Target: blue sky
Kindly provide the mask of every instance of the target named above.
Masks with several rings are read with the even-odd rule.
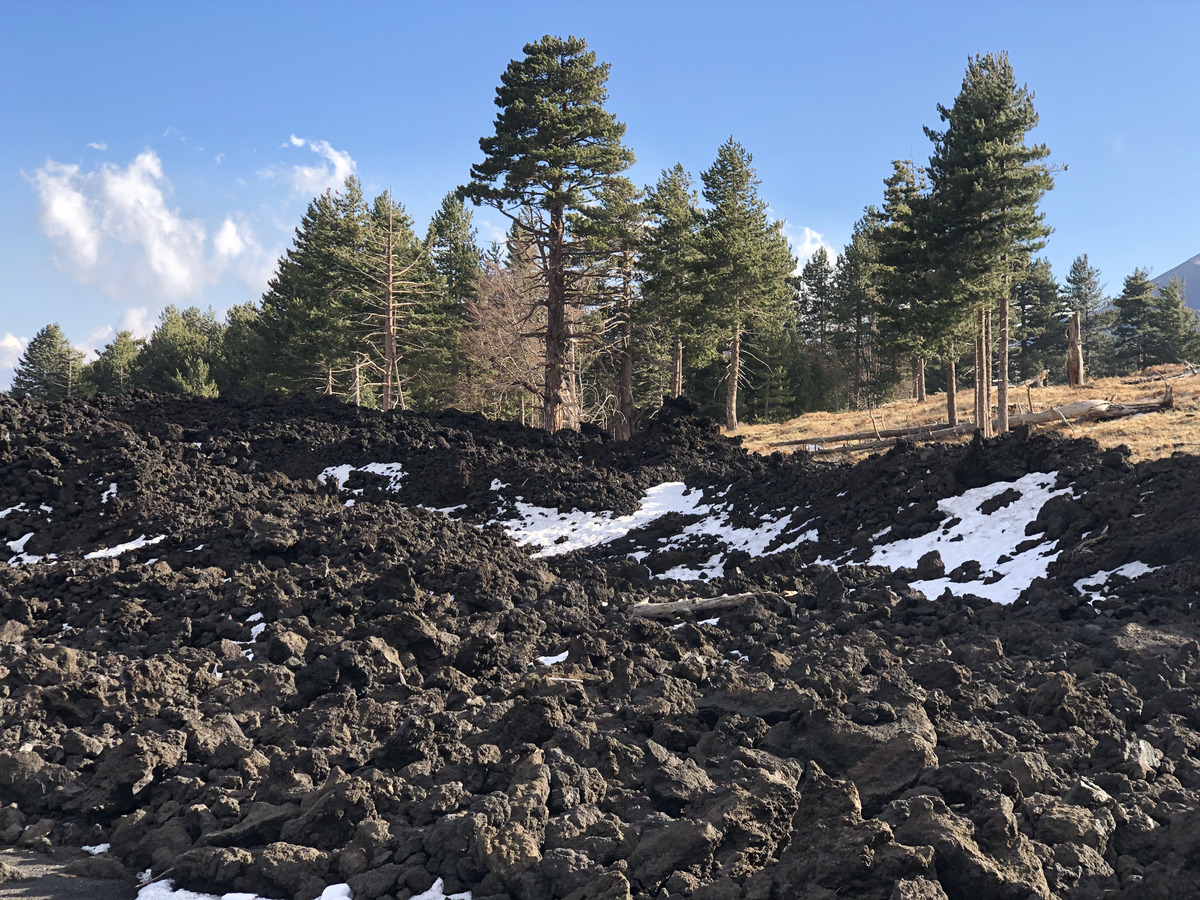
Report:
[[[765,198],[802,255],[821,243],[838,250],[866,204],[879,202],[892,159],[930,154],[922,126],[939,126],[936,105],[954,102],[969,54],[1007,49],[1019,80],[1033,89],[1041,124],[1031,137],[1050,146],[1054,162],[1070,165],[1042,205],[1054,233],[1045,251],[1061,280],[1076,255],[1086,252],[1114,294],[1134,266],[1164,272],[1200,252],[1200,124],[1195,113],[1200,3],[727,3],[721,2],[329,3],[12,2],[0,4],[0,122],[0,388],[7,385],[23,344],[47,323],[57,321],[76,345],[98,349],[122,326],[146,333],[167,303],[224,308],[258,298],[312,195],[353,171],[370,197],[390,187],[423,229],[443,195],[465,180],[497,112],[492,102],[500,74],[526,43],[548,33],[581,35],[611,68],[609,109],[627,124],[626,142],[639,157],[631,177],[644,184],[678,161],[698,176],[730,134],[752,152]],[[481,209],[475,216],[483,241],[500,232],[501,220]]]

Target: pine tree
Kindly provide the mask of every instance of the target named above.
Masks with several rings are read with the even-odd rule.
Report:
[[[224,326],[218,322],[212,309],[202,312],[198,307],[189,307],[181,311],[173,305],[166,308],[145,346],[137,356],[133,368],[133,382],[136,387],[157,392],[213,397],[220,393],[211,373],[219,364]]]
[[[1010,352],[1019,379],[1028,380],[1044,370],[1058,370],[1066,351],[1066,336],[1065,327],[1067,312],[1063,307],[1059,286],[1053,274],[1049,261],[1039,257],[1014,276],[1015,280],[1011,295],[1010,307],[1013,311]]]
[[[572,228],[581,239],[577,247],[588,258],[577,261],[580,269],[591,267],[594,273],[593,296],[603,316],[600,326],[607,352],[613,358],[615,373],[615,406],[612,418],[612,432],[619,441],[631,438],[636,420],[634,396],[634,360],[633,341],[636,267],[647,219],[643,193],[626,177],[613,177],[599,196],[599,203],[583,214],[573,217]]]
[[[1176,276],[1172,276],[1168,283],[1158,288],[1158,295],[1148,323],[1147,352],[1151,363],[1177,363],[1194,356],[1197,346],[1197,314],[1186,305],[1184,283]]]
[[[1147,269],[1137,268],[1124,281],[1122,293],[1113,301],[1117,318],[1114,331],[1117,366],[1120,373],[1124,374],[1141,369],[1155,361],[1151,356],[1154,345],[1152,330],[1156,309],[1155,287],[1149,279]]]
[[[879,310],[880,302],[877,270],[880,264],[880,234],[883,227],[882,216],[870,205],[855,225],[851,240],[839,257],[835,279],[834,319],[839,325],[834,339],[838,354],[850,364],[849,405],[855,409],[878,405],[882,398],[881,391],[879,349]]]
[[[931,206],[925,173],[913,165],[912,160],[893,160],[893,174],[885,182],[882,223],[877,236],[879,263],[875,271],[879,295],[879,323],[881,343],[889,353],[906,361],[913,373],[913,396],[923,400],[925,359],[942,357],[946,365],[948,422],[956,424],[955,377],[955,343],[961,327],[962,309],[939,278],[930,246],[932,235]]]
[[[364,250],[367,230],[367,209],[358,180],[349,176],[339,194],[328,191],[312,200],[296,232],[292,247],[286,251],[262,298],[260,328],[264,345],[271,349],[266,386],[270,389],[331,394],[340,393],[351,381],[361,335],[357,331],[355,302],[364,290],[358,275],[346,269],[345,261]]]
[[[1026,134],[1039,123],[1028,87],[1018,87],[1007,53],[977,55],[970,59],[961,89],[951,108],[938,107],[945,130],[924,129],[936,147],[930,160],[932,247],[945,274],[949,293],[963,308],[975,311],[981,324],[998,307],[1000,356],[998,408],[1000,431],[1007,430],[1008,302],[1013,272],[1041,248],[1050,231],[1037,207],[1042,195],[1053,187],[1053,177],[1043,161],[1050,153],[1045,145],[1026,146]],[[985,377],[976,407],[976,420],[987,434],[990,430],[990,414],[984,401],[988,389],[987,364],[976,375]],[[980,359],[986,362],[992,350],[981,345]]]
[[[769,221],[766,203],[758,196],[758,183],[750,154],[731,137],[719,148],[716,162],[701,175],[705,200],[709,204],[698,244],[706,316],[729,347],[725,408],[726,428],[732,431],[738,428],[737,405],[739,381],[744,377],[741,358],[743,336],[751,327],[775,328],[788,316],[791,293],[788,280],[796,265],[779,221]]]
[[[270,370],[273,356],[263,339],[260,322],[261,314],[256,304],[249,302],[229,308],[227,312],[217,364],[213,368],[212,375],[222,397],[241,400],[260,398],[267,393],[265,378]]]
[[[127,393],[134,388],[133,373],[137,358],[146,343],[144,339],[134,339],[132,331],[122,330],[117,333],[100,354],[98,358],[87,365],[84,370],[84,377],[94,390],[107,395],[118,395]]]
[[[442,281],[449,306],[460,311],[464,304],[476,298],[478,279],[481,271],[483,256],[477,242],[477,230],[473,227],[471,211],[453,190],[445,196],[430,223],[425,243],[429,246],[433,267]]]
[[[679,397],[683,391],[685,347],[696,351],[700,343],[698,337],[703,328],[701,320],[697,274],[698,262],[698,232],[704,217],[690,176],[679,163],[668,170],[664,170],[655,186],[647,191],[646,207],[650,220],[640,257],[642,302],[639,309],[645,344],[650,344],[656,340],[670,343],[670,397]]]
[[[1081,316],[1081,335],[1087,371],[1096,378],[1116,374],[1116,360],[1114,336],[1116,321],[1115,309],[1104,295],[1104,286],[1099,282],[1100,272],[1090,265],[1087,254],[1083,254],[1074,260],[1063,287],[1065,308],[1071,313],[1079,312]]]
[[[570,271],[572,241],[567,217],[594,204],[610,178],[627,169],[635,159],[621,143],[626,127],[604,108],[609,65],[598,62],[582,39],[547,36],[524,47],[525,59],[512,61],[501,78],[494,103],[502,110],[495,120],[495,135],[479,140],[486,159],[471,168],[471,180],[459,195],[502,211],[536,248],[546,298],[545,361],[543,399],[543,427],[554,432],[570,424],[566,411],[572,405],[569,354],[572,338],[568,309],[582,286]],[[522,210],[531,210],[535,215],[524,219]]]
[[[800,320],[821,355],[828,356],[833,348],[831,337],[836,299],[835,265],[824,246],[819,246],[801,270],[800,307]]]
[[[28,397],[35,400],[46,402],[71,398],[79,393],[79,380],[84,361],[84,354],[72,346],[56,322],[41,328],[29,343],[17,364],[10,392],[16,397]]]

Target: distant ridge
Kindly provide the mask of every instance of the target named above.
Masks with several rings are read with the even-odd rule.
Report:
[[[1186,282],[1185,298],[1188,306],[1193,309],[1200,310],[1200,253],[1181,264],[1151,279],[1152,283],[1159,287],[1165,286],[1172,277],[1178,277],[1182,281]]]

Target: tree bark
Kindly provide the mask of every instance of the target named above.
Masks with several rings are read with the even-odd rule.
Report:
[[[917,356],[912,359],[913,381],[913,397],[919,402],[924,402],[927,400],[925,371],[925,358]]]
[[[632,303],[632,272],[626,269],[623,278],[620,319],[618,326],[619,356],[618,391],[618,403],[616,420],[614,424],[614,435],[617,440],[628,440],[632,435],[634,415],[632,339],[631,309]]]
[[[1009,299],[1006,291],[1001,301],[1000,308],[999,335],[999,370],[997,380],[997,407],[996,430],[998,434],[1005,434],[1009,430],[1008,407],[1008,399],[1009,329]]]
[[[947,424],[952,427],[958,425],[956,377],[956,364],[953,355],[948,355],[946,360],[945,367],[947,387]]]
[[[730,347],[730,360],[728,368],[728,383],[726,403],[726,428],[730,431],[736,431],[738,427],[737,412],[737,398],[738,382],[740,375],[740,325],[734,325]]]
[[[565,428],[564,399],[568,392],[566,355],[570,336],[567,320],[565,257],[565,214],[560,206],[550,211],[550,237],[547,243],[547,276],[548,284],[543,407],[543,428],[552,433]]]
[[[1084,363],[1081,338],[1081,312],[1075,311],[1068,323],[1068,347],[1066,364],[1069,386],[1073,388],[1081,387],[1084,382]]]
[[[991,310],[985,310],[983,320],[983,344],[984,398],[986,418],[990,421],[990,413],[992,402],[993,354],[992,325],[992,317]]]
[[[672,366],[671,397],[676,398],[680,397],[682,393],[683,373],[683,343],[681,337],[676,336],[673,343]]]

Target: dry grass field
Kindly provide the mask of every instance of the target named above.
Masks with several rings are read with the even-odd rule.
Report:
[[[1081,421],[1031,426],[1036,429],[1052,429],[1067,436],[1089,436],[1105,447],[1124,444],[1131,449],[1134,461],[1168,456],[1175,452],[1200,453],[1200,374],[1174,377],[1185,370],[1180,366],[1162,366],[1135,377],[1165,376],[1173,388],[1174,408],[1107,421]],[[807,414],[777,425],[743,425],[737,432],[748,450],[763,453],[776,451],[789,452],[832,435],[925,425],[947,421],[945,394],[931,394],[923,404],[911,399],[895,401],[875,410]],[[1107,400],[1119,403],[1161,402],[1167,381],[1162,379],[1129,383],[1134,377],[1095,380],[1075,390],[1062,385],[1039,388],[1010,387],[1010,408],[1015,412],[1017,403],[1027,412],[1030,398],[1035,412],[1085,400]],[[969,384],[961,386],[958,395],[959,423],[971,422],[973,393]],[[852,459],[869,451],[823,455],[827,459]],[[787,446],[775,446],[785,442],[804,442]],[[970,440],[969,435],[949,440]]]

